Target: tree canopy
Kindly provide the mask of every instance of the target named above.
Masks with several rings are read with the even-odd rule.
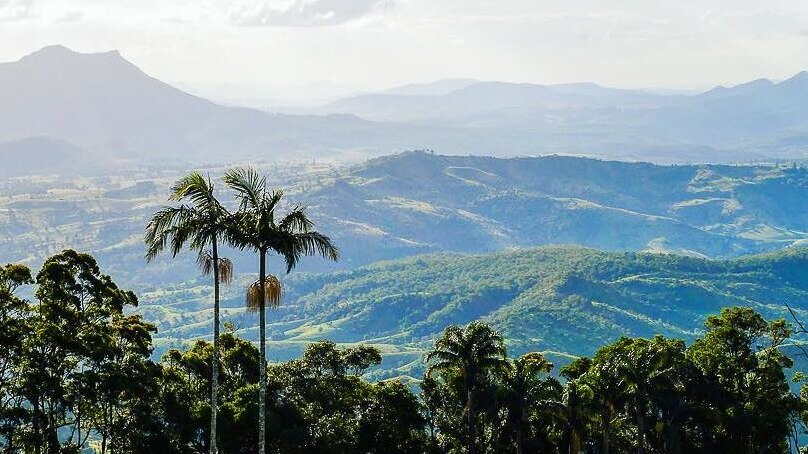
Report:
[[[394,379],[375,382],[366,378],[384,359],[383,353],[371,345],[339,345],[325,340],[309,344],[298,359],[266,365],[266,451],[281,453],[604,453],[789,453],[799,444],[808,415],[808,389],[789,382],[793,360],[787,355],[791,332],[786,320],[767,320],[750,308],[730,307],[707,319],[703,331],[692,344],[660,335],[649,338],[621,338],[558,368],[541,351],[510,358],[507,354],[507,339],[490,326],[479,322],[447,328],[424,357],[428,372],[419,380]],[[158,362],[151,359],[153,326],[126,311],[137,304],[136,295],[117,286],[91,256],[68,250],[49,258],[36,275],[22,265],[0,266],[0,448],[5,453],[136,453],[197,454],[209,451],[213,345],[204,339],[166,352]],[[220,338],[219,415],[219,450],[228,453],[253,453],[258,442],[260,352],[253,343],[239,338],[228,324]]]

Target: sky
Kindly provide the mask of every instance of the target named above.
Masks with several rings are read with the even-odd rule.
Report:
[[[808,0],[563,0],[185,0],[0,0],[0,61],[13,61],[48,44],[61,44],[83,53],[118,49],[123,56],[160,80],[201,86],[242,87],[269,86],[306,86],[377,89],[408,83],[460,77],[517,82],[550,83],[590,81],[613,87],[701,89],[720,84],[729,85],[759,78],[784,79],[808,67]]]

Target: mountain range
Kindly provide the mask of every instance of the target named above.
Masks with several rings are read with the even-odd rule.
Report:
[[[435,149],[445,154],[469,154],[511,156],[557,153],[660,162],[740,162],[804,157],[808,146],[808,74],[802,73],[779,83],[762,80],[727,88],[720,87],[698,95],[663,95],[656,92],[607,88],[588,83],[554,85],[522,84],[456,79],[413,85],[338,100],[308,114],[286,114],[220,105],[182,91],[149,76],[115,51],[84,55],[61,46],[49,46],[13,62],[0,63],[0,156],[4,157],[6,174],[54,173],[69,170],[47,157],[62,156],[68,147],[83,151],[94,168],[172,161],[190,164],[263,159],[269,161],[314,157],[360,159],[408,149]],[[19,154],[21,145],[29,152]]]
[[[322,112],[350,113],[371,120],[459,128],[471,131],[484,131],[511,143],[517,153],[525,153],[518,141],[533,137],[536,150],[586,154],[643,160],[691,162],[734,162],[775,157],[803,157],[808,146],[808,72],[803,72],[778,83],[763,79],[731,87],[718,87],[701,94],[687,95],[609,88],[590,83],[548,85],[477,81],[461,79],[345,98],[325,106]]]
[[[251,158],[294,159],[300,155],[325,154],[339,150],[360,150],[379,133],[393,141],[397,133],[350,115],[306,116],[271,114],[252,109],[221,106],[179,90],[147,75],[116,52],[89,54],[78,53],[61,46],[49,46],[14,62],[0,64],[0,142],[9,142],[41,137],[68,143],[97,155],[97,159],[108,158],[111,164],[122,161],[138,163],[170,159],[174,162],[193,163]],[[42,143],[39,154],[29,160],[35,162],[36,157],[55,153],[47,143]]]

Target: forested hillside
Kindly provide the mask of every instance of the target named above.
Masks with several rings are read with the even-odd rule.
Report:
[[[592,354],[597,347],[623,336],[649,337],[659,333],[678,338],[693,339],[707,316],[729,305],[750,306],[769,317],[789,317],[785,304],[791,304],[799,315],[808,319],[808,281],[803,272],[808,262],[808,249],[792,249],[777,253],[722,260],[644,253],[612,253],[577,247],[548,247],[484,255],[428,255],[380,263],[350,271],[327,274],[296,275],[287,280],[287,293],[282,307],[268,314],[271,359],[285,359],[296,356],[308,342],[324,338],[342,343],[369,342],[392,354],[384,360],[389,373],[407,372],[420,366],[420,354],[447,325],[482,320],[501,330],[508,337],[510,350],[517,354],[535,348],[571,355]],[[205,281],[191,281],[178,288],[144,293],[141,298],[141,312],[159,325],[158,345],[176,345],[178,340],[209,335],[210,304],[198,297],[209,292]],[[252,278],[244,275],[241,280],[225,290],[224,318],[234,323],[240,336],[256,339],[255,316],[244,312],[243,288]]]
[[[338,240],[371,246],[347,251],[345,264],[366,263],[368,258],[392,258],[414,252],[451,250],[469,252],[491,251],[543,244],[577,244],[604,249],[670,251],[718,257],[729,257],[778,248],[803,240],[808,227],[808,172],[799,166],[662,166],[556,156],[508,159],[442,156],[423,152],[410,152],[373,160],[339,177],[331,184],[300,195]]]

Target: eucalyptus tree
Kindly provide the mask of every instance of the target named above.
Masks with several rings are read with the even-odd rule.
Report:
[[[302,206],[296,204],[286,213],[280,213],[284,191],[267,189],[266,179],[254,170],[241,168],[228,171],[224,177],[225,183],[234,190],[239,201],[239,209],[235,216],[237,225],[233,230],[233,244],[242,249],[247,249],[257,252],[259,257],[259,279],[249,286],[247,293],[247,308],[259,311],[260,351],[261,357],[259,397],[259,453],[264,454],[266,447],[266,306],[277,307],[282,300],[282,287],[277,277],[267,275],[266,265],[268,253],[277,254],[284,262],[287,274],[296,267],[302,257],[318,255],[336,262],[340,257],[339,250],[329,237],[313,230],[314,224]]]
[[[21,265],[9,264],[5,266],[0,265],[0,352],[0,421],[0,450],[7,452],[14,452],[16,448],[16,430],[26,419],[28,413],[23,407],[22,402],[23,398],[19,392],[20,366],[22,359],[22,346],[31,318],[31,307],[29,302],[16,294],[17,290],[33,283],[31,271],[28,267]]]
[[[146,257],[149,262],[168,248],[175,258],[186,246],[198,253],[198,263],[204,275],[213,275],[214,287],[214,354],[212,367],[210,403],[211,407],[210,436],[210,454],[218,453],[218,385],[220,358],[219,345],[220,323],[220,283],[229,284],[232,280],[232,262],[226,258],[220,257],[218,249],[220,241],[229,239],[233,219],[231,214],[216,197],[213,183],[198,172],[191,173],[177,181],[171,190],[169,201],[182,202],[179,206],[165,207],[153,215],[146,228],[145,241],[147,245]]]
[[[433,350],[427,353],[425,360],[428,364],[427,377],[436,372],[456,372],[460,374],[466,398],[467,442],[467,453],[473,454],[477,452],[476,400],[478,387],[493,373],[502,373],[510,367],[506,355],[503,337],[486,323],[474,322],[464,328],[456,325],[447,327],[441,337],[436,340]]]
[[[42,453],[79,452],[88,442],[92,433],[99,434],[120,449],[136,437],[143,426],[132,422],[145,414],[136,408],[140,403],[155,369],[149,358],[151,351],[151,333],[156,329],[136,315],[126,316],[123,311],[138,304],[134,293],[118,288],[110,277],[102,274],[95,260],[89,255],[67,250],[47,259],[36,277],[35,303],[27,320],[26,332],[21,342],[22,356],[17,378],[30,426],[23,429],[23,452]],[[115,452],[128,452],[117,448]]]
[[[787,438],[789,431],[789,416],[798,410],[798,403],[790,391],[784,370],[793,366],[793,362],[784,352],[783,347],[791,335],[791,327],[782,319],[767,321],[753,309],[746,307],[722,308],[720,316],[709,316],[705,323],[705,334],[688,348],[687,356],[703,373],[707,386],[714,386],[711,405],[721,411],[720,425],[713,430],[717,445],[726,451],[748,454],[763,452],[787,452]]]

